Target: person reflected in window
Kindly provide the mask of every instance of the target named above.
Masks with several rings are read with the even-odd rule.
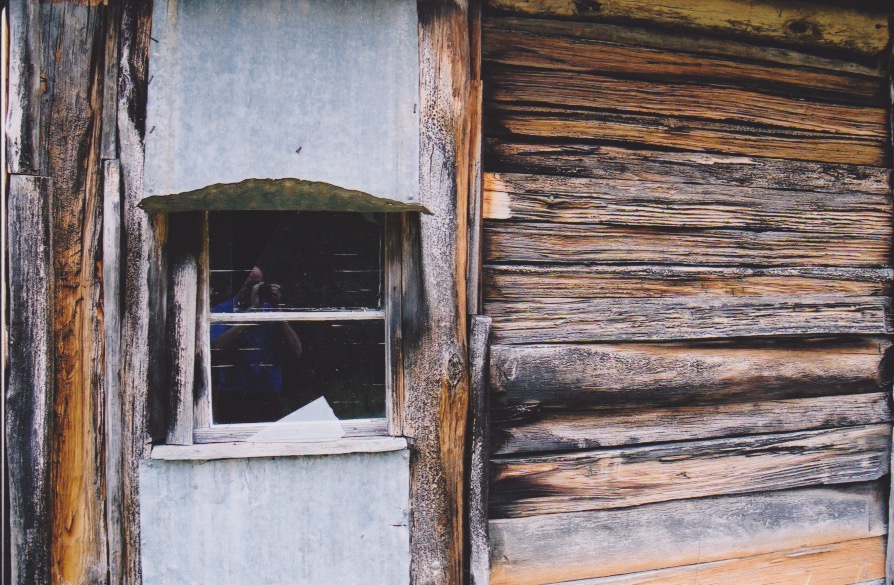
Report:
[[[212,357],[213,385],[218,400],[214,401],[214,420],[219,423],[258,422],[275,420],[283,415],[283,364],[293,365],[302,357],[302,341],[286,321],[243,323],[213,323],[210,330]],[[281,285],[265,282],[263,271],[255,266],[242,286],[233,298],[212,308],[214,313],[236,313],[276,308],[282,300]]]

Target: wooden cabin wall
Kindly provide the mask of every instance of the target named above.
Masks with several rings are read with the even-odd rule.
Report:
[[[492,584],[723,584],[820,583],[831,585],[877,582],[884,577],[891,429],[890,395],[892,198],[887,16],[833,4],[611,0],[489,0],[482,23],[482,81],[484,89],[483,309],[492,318],[489,535]]]

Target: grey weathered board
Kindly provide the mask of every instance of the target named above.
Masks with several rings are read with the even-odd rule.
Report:
[[[488,518],[488,503],[491,478],[489,468],[490,442],[491,438],[488,377],[489,370],[488,364],[490,341],[490,318],[478,315],[471,318],[471,331],[469,344],[470,354],[470,385],[471,401],[469,495],[469,554],[471,585],[488,585],[490,569],[490,550],[487,526]]]
[[[490,517],[513,517],[626,507],[671,500],[875,480],[888,472],[890,454],[891,426],[885,423],[874,425],[694,441],[687,441],[560,454],[535,454],[494,459],[491,467]]]
[[[281,0],[240,1],[183,0],[155,2],[146,141],[145,206],[155,209],[274,208],[315,209],[376,209],[376,197],[396,203],[419,203],[419,61],[416,2],[408,0],[376,0],[363,2],[314,0],[298,3]]]
[[[886,534],[886,491],[878,484],[855,484],[841,487],[834,486],[688,500],[646,505],[623,509],[544,515],[491,521],[492,564],[491,584],[496,585],[535,585],[701,563],[805,547],[811,547]]]

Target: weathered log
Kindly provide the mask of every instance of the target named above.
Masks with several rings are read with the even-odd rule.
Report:
[[[557,176],[489,173],[484,176],[484,218],[489,219],[616,225],[769,230],[814,231],[819,224],[828,226],[827,231],[840,229],[847,233],[884,237],[891,236],[892,204],[889,196],[864,194],[841,194],[660,182],[561,177]]]
[[[434,215],[408,218],[404,229],[403,312],[404,385],[408,407],[405,411],[403,429],[412,445],[410,497],[413,509],[410,527],[411,557],[411,582],[435,585],[461,583],[465,565],[465,543],[464,463],[468,414],[467,322],[467,276],[469,157],[468,103],[470,87],[469,23],[466,3],[453,0],[419,2],[420,92],[420,201]]]
[[[591,177],[600,179],[726,185],[763,189],[799,190],[838,193],[868,193],[888,195],[890,191],[889,180],[890,171],[886,168],[846,165],[837,165],[778,159],[723,156],[708,154],[637,150],[628,150],[611,146],[580,144],[532,144],[490,140],[488,146],[486,169],[491,171],[584,177]]]
[[[873,236],[838,232],[828,233],[826,225],[817,225],[813,233],[801,233],[782,230],[755,231],[736,229],[688,229],[611,226],[530,222],[492,222],[485,222],[484,259],[485,264],[504,263],[625,263],[711,266],[715,265],[884,267],[891,261],[889,225],[880,226],[880,234]]]
[[[495,585],[535,585],[681,566],[810,547],[879,536],[886,533],[885,491],[877,484],[857,484],[844,487],[803,488],[794,490],[678,501],[613,510],[546,515],[490,521],[493,566],[490,582]]]
[[[490,443],[488,373],[490,318],[476,315],[472,317],[472,325],[470,339],[470,382],[471,402],[469,514],[470,576],[472,585],[488,585],[490,570],[489,540],[487,527],[490,480],[489,467]]]
[[[50,472],[52,456],[54,376],[53,371],[53,270],[50,228],[51,181],[45,177],[10,175],[9,182],[7,227],[10,270],[8,275],[9,313],[8,345],[9,375],[6,387],[5,406],[6,460],[9,476],[9,539],[11,584],[19,585],[50,583],[51,553],[51,496]]]
[[[785,400],[643,409],[639,408],[563,413],[548,413],[531,421],[502,421],[492,425],[493,453],[499,455],[556,451],[714,438],[886,423],[892,421],[886,393],[847,395]]]
[[[494,459],[492,465],[489,510],[492,518],[514,517],[627,507],[672,500],[786,489],[825,484],[835,484],[877,480],[889,471],[891,427],[886,423],[867,426],[670,443],[563,454]]]
[[[888,165],[889,146],[884,139],[797,130],[758,127],[731,122],[716,122],[697,119],[597,111],[582,109],[488,102],[484,109],[491,135],[525,136],[543,139],[563,138],[577,140],[595,140],[678,150],[832,163],[883,167]]]
[[[493,63],[538,68],[567,70],[587,73],[610,74],[658,79],[666,83],[675,81],[745,88],[790,95],[807,99],[825,99],[843,103],[858,103],[882,105],[886,102],[886,86],[881,76],[857,74],[781,64],[741,60],[737,55],[729,56],[684,53],[672,48],[667,50],[639,46],[635,44],[625,45],[567,36],[562,32],[554,35],[501,29],[502,21],[487,20],[482,31],[482,48],[486,82],[489,64]]]
[[[803,3],[795,4],[779,1],[768,0],[757,3],[744,0],[673,0],[657,4],[648,0],[602,0],[596,4],[576,2],[571,0],[489,0],[488,4],[492,8],[517,14],[545,17],[560,17],[601,21],[642,22],[668,28],[687,28],[693,31],[750,38],[766,43],[789,44],[807,47],[845,50],[868,55],[876,55],[886,47],[888,42],[888,23],[884,13],[860,11],[845,7]]]
[[[697,585],[707,583],[714,585],[777,585],[790,582],[805,583],[812,585],[854,585],[856,579],[860,585],[883,585],[885,537],[873,537],[803,549],[787,550],[712,562],[624,575],[566,582],[562,585]]]
[[[886,108],[833,104],[778,96],[739,89],[679,83],[675,84],[625,79],[546,69],[533,69],[495,65],[488,69],[487,101],[496,102],[546,104],[561,107],[578,107],[621,112],[720,121],[734,120],[738,123],[844,135],[861,136],[883,139],[888,134]]]
[[[752,401],[846,394],[888,392],[891,384],[890,364],[883,357],[892,345],[884,338],[832,338],[828,339],[778,339],[728,342],[519,346],[494,345],[491,350],[490,378],[495,408],[499,408],[501,417],[519,409],[536,410],[570,410],[663,404],[685,404],[736,401]]]
[[[8,35],[8,74],[7,83],[9,97],[4,123],[4,131],[6,135],[6,162],[9,173],[26,174],[37,174],[42,168],[42,156],[46,149],[39,141],[40,121],[42,56],[38,18],[39,5],[28,0],[13,0],[7,3]]]

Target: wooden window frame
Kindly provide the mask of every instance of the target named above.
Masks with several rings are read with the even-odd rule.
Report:
[[[168,307],[167,325],[168,355],[168,414],[166,422],[167,446],[243,443],[232,453],[232,457],[269,456],[271,446],[247,442],[250,436],[274,423],[213,423],[211,407],[211,369],[210,328],[212,323],[231,319],[214,319],[210,314],[209,211],[168,215],[169,230],[167,247]],[[325,454],[329,444],[333,453],[343,453],[346,443],[359,438],[358,450],[363,450],[363,439],[401,436],[404,405],[403,392],[401,337],[400,333],[403,250],[402,227],[404,223],[403,214],[383,213],[382,247],[383,261],[383,293],[381,310],[374,309],[288,313],[289,320],[310,321],[355,320],[383,320],[385,329],[385,414],[383,418],[340,420],[346,435],[338,442],[325,441],[307,442],[307,452],[316,455]],[[178,453],[169,449],[153,453],[153,457],[178,458]],[[252,315],[251,321],[283,320],[283,315],[262,316]],[[282,447],[283,454],[301,454],[294,448]],[[374,450],[382,450],[383,443],[369,443]],[[401,448],[404,443],[393,443],[394,448]],[[184,458],[190,458],[189,453],[183,452]]]

